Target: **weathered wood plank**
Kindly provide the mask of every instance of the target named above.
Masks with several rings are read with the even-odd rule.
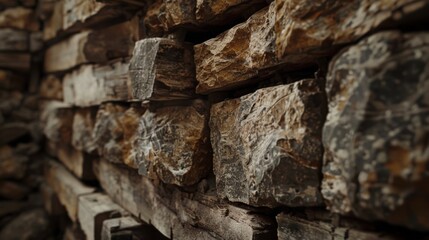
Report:
[[[13,53],[1,52],[0,55],[0,67],[2,68],[16,70],[28,72],[30,70],[31,64],[31,58],[30,54],[26,53]]]
[[[429,231],[429,212],[424,210],[429,200],[428,176],[429,156],[422,155],[428,145],[425,139],[429,134],[429,113],[427,109],[429,102],[429,86],[427,80],[429,76],[429,32],[403,33],[399,31],[384,31],[363,39],[357,44],[345,49],[333,58],[328,71],[326,87],[329,110],[323,130],[324,160],[322,190],[328,209],[339,214],[353,214],[358,217],[374,221],[379,220],[421,231]]]
[[[134,148],[137,152],[135,161],[139,168],[139,173],[154,179],[160,178],[163,182],[183,186],[192,185],[198,182],[208,174],[212,167],[211,156],[211,149],[209,139],[208,117],[209,111],[208,104],[201,100],[195,100],[180,106],[154,106],[145,112],[140,119],[137,135]]]
[[[56,193],[61,203],[64,205],[71,220],[75,222],[77,221],[78,207],[78,200],[80,196],[94,192],[95,189],[87,186],[83,184],[77,179],[60,164],[52,160],[47,160],[44,175],[47,183]]]
[[[47,144],[48,150],[51,154],[59,159],[61,163],[63,163],[69,171],[71,171],[77,178],[85,180],[91,180],[95,179],[93,171],[92,162],[98,157],[95,155],[86,153],[82,151],[76,149],[71,145],[66,143],[60,142],[55,142],[49,141]]]
[[[134,218],[130,216],[125,217],[116,218],[105,220],[103,224],[101,240],[122,239],[154,239],[161,240],[168,239],[160,233],[152,226],[138,221]]]
[[[39,96],[44,99],[49,100],[54,100],[63,101],[63,85],[62,80],[54,75],[48,75],[42,79],[39,89]]]
[[[272,219],[257,214],[251,211],[225,204],[218,203],[215,196],[208,195],[197,193],[194,195],[182,192],[176,189],[164,189],[163,185],[155,185],[149,179],[140,176],[132,169],[123,168],[106,161],[100,161],[98,168],[98,174],[100,183],[107,193],[113,200],[126,209],[135,216],[139,216],[144,222],[149,222],[163,234],[169,238],[186,239],[273,239],[276,235],[275,225]]]
[[[46,22],[46,26],[44,30],[44,40],[50,40],[57,36],[62,36],[74,33],[106,23],[124,21],[131,18],[139,8],[131,6],[114,4],[107,4],[98,2],[95,0],[61,0],[56,3],[51,17]]]
[[[0,28],[9,28],[27,31],[35,31],[39,30],[39,26],[38,21],[32,9],[25,8],[21,7],[14,8],[9,8],[5,10],[0,12]]]
[[[213,168],[216,176],[217,192],[221,198],[226,198],[233,202],[240,202],[256,206],[263,206],[274,207],[281,204],[293,207],[316,206],[323,203],[320,191],[320,173],[322,164],[323,148],[321,141],[322,129],[327,107],[323,89],[323,79],[307,79],[291,84],[265,88],[239,98],[221,102],[213,105],[211,111],[210,127],[211,131],[211,140],[214,152]]]
[[[107,65],[85,65],[74,71],[64,76],[63,83],[64,101],[72,105],[83,107],[97,105],[107,101],[126,101],[130,99],[128,85],[130,80],[128,71],[129,65],[128,61],[119,60]]]
[[[149,38],[137,42],[133,52],[133,56],[130,62],[131,90],[133,99],[142,100],[164,100],[185,99],[195,97],[195,88],[196,82],[195,77],[192,45],[164,38]]]
[[[0,29],[0,51],[28,51],[29,49],[29,35],[26,31],[16,30],[5,28],[7,29]]]
[[[87,194],[79,197],[78,214],[78,219],[81,227],[86,236],[86,240],[99,240],[101,239],[103,223],[104,221],[113,217],[119,217],[127,214],[125,210],[111,200],[107,195],[100,193],[94,193],[92,194]]]
[[[370,232],[342,227],[336,227],[329,223],[315,220],[312,221],[282,213],[277,215],[278,229],[278,239],[281,240],[291,239],[296,240],[304,239],[309,240],[344,240],[349,239],[370,240],[374,239],[387,240],[395,240],[403,239],[404,236],[399,236],[382,232]]]
[[[277,64],[275,53],[275,35],[274,31],[275,13],[274,3],[251,16],[247,21],[234,27],[218,36],[203,43],[194,46],[196,70],[196,78],[198,82],[197,93],[202,93],[206,94],[211,92],[230,89],[249,83],[253,82],[273,72],[271,68]]]
[[[110,60],[131,55],[134,47],[134,43],[141,38],[139,19],[136,17],[131,20],[108,27],[91,31],[85,31],[72,36],[69,38],[48,48],[45,55],[45,63],[44,67],[46,72],[59,72],[71,69],[85,63],[106,63]]]

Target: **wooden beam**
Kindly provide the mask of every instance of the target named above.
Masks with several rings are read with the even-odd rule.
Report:
[[[109,240],[118,238],[121,239],[154,239],[161,240],[168,239],[160,233],[152,226],[148,224],[143,223],[137,220],[131,216],[116,218],[105,220],[103,223],[102,233],[101,240]]]
[[[214,38],[208,40],[200,44],[194,45],[196,70],[196,77],[198,84],[196,89],[197,93],[207,94],[212,92],[232,89],[246,84],[250,84],[262,79],[274,72],[274,68],[278,63],[275,54],[275,34],[274,30],[275,16],[275,4],[271,2],[270,6],[263,9],[254,14],[245,22],[237,25]]]
[[[137,216],[145,222],[149,222],[164,235],[169,238],[186,239],[213,239],[222,238],[226,236],[231,239],[273,239],[276,235],[276,226],[272,218],[259,215],[252,211],[218,202],[214,192],[210,194],[197,193],[193,194],[182,192],[175,188],[166,189],[165,186],[155,184],[148,179],[137,174],[135,170],[126,168],[104,161],[100,161],[97,174],[101,185],[108,195],[116,202],[135,216]]]
[[[45,63],[44,68],[46,72],[60,72],[69,70],[85,63],[106,63],[110,60],[117,58],[130,56],[134,47],[134,43],[141,38],[141,35],[139,19],[136,17],[129,21],[118,24],[108,27],[90,31],[84,31],[77,34],[48,48],[45,54]]]
[[[84,195],[79,197],[78,215],[78,219],[81,227],[86,236],[86,240],[100,240],[101,238],[103,222],[108,219],[115,217],[119,217],[127,214],[125,210],[111,200],[107,195],[100,193],[95,193]]]
[[[94,192],[94,188],[84,185],[60,164],[52,160],[48,160],[46,163],[45,171],[44,173],[46,182],[56,193],[62,205],[64,205],[71,220],[75,222],[77,221],[78,207],[78,200],[80,196]]]
[[[47,144],[48,148],[51,148],[48,151],[59,159],[66,167],[70,171],[78,178],[84,180],[91,180],[95,179],[93,171],[92,162],[98,157],[93,154],[89,154],[79,150],[75,149],[72,145],[64,143],[59,142],[55,142],[49,141]]]
[[[75,106],[84,107],[98,105],[107,101],[126,101],[130,99],[128,86],[129,78],[128,70],[129,64],[127,60],[118,60],[106,65],[84,65],[78,69],[64,76],[63,83],[64,101]]]

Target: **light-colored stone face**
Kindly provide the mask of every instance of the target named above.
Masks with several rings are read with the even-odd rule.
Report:
[[[194,184],[206,176],[211,167],[210,145],[209,141],[208,124],[208,110],[206,104],[199,100],[195,100],[192,105],[186,106],[164,107],[146,111],[140,119],[137,138],[134,147],[137,150],[136,161],[139,167],[140,174],[148,176],[152,178],[159,178],[166,183],[184,186]]]
[[[319,175],[322,157],[321,130],[324,118],[325,101],[322,92],[323,83],[318,80],[310,79],[287,85],[262,89],[238,99],[229,100],[216,104],[212,107],[210,124],[211,132],[211,139],[214,152],[214,172],[216,176],[218,195],[232,201],[237,201],[256,206],[273,206],[284,205],[296,207],[301,206],[313,206],[321,204],[321,196],[318,189],[320,180]]]
[[[329,112],[323,132],[323,142],[325,147],[322,192],[328,206],[332,211],[345,214],[352,212],[361,218],[382,220],[416,229],[428,229],[429,217],[426,210],[429,200],[428,181],[429,165],[428,142],[429,130],[428,126],[429,116],[427,109],[429,105],[429,78],[429,33],[402,34],[397,32],[383,32],[367,38],[342,52],[333,59],[328,75],[326,88],[329,104]]]

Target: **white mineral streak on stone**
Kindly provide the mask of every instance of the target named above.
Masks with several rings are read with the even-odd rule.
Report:
[[[318,80],[303,80],[293,84],[262,89],[238,99],[229,100],[213,105],[211,112],[211,139],[214,152],[214,171],[216,175],[218,194],[230,200],[257,206],[274,206],[283,204],[291,206],[308,206],[319,205],[320,199],[318,173],[320,164],[321,150],[320,141],[316,140],[320,137],[320,128],[323,117],[324,101]]]

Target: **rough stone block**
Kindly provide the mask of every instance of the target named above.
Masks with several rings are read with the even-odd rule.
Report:
[[[323,149],[321,142],[321,132],[326,110],[326,103],[323,92],[323,80],[308,79],[291,84],[261,89],[253,93],[236,99],[228,100],[212,105],[210,122],[211,138],[214,154],[213,166],[216,177],[218,195],[231,201],[244,203],[256,206],[270,206],[285,205],[295,207],[320,205],[323,201],[319,191]]]
[[[429,34],[424,32],[408,34],[392,31],[376,34],[341,52],[331,62],[327,79],[326,90],[328,99],[329,111],[323,131],[323,142],[325,147],[322,192],[328,206],[334,212],[345,214],[351,213],[369,220],[381,220],[419,230],[429,230],[429,214],[427,210],[429,199],[429,158],[428,154],[429,116],[427,109],[429,105],[429,70]]]
[[[208,108],[207,103],[201,100],[196,100],[187,106],[167,106],[148,110],[142,115],[138,129],[138,136],[134,146],[137,152],[137,161],[139,168],[139,173],[146,175],[152,178],[159,178],[166,183],[181,185],[191,185],[196,183],[207,174],[211,167],[210,147],[208,127]]]

